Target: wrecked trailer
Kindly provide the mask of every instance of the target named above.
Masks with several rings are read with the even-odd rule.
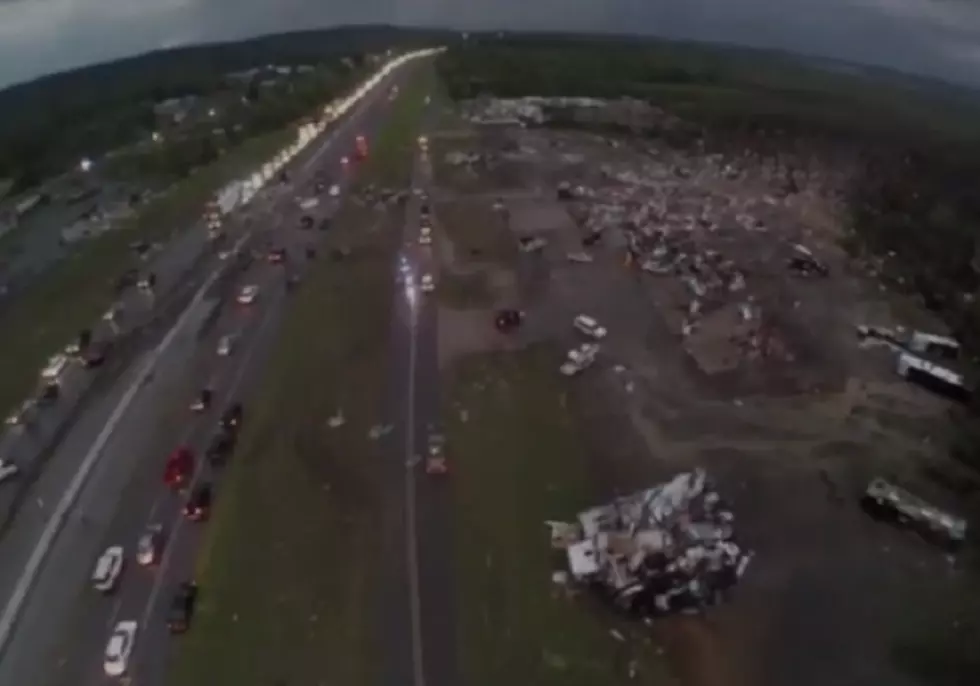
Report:
[[[890,522],[917,532],[927,540],[950,550],[956,550],[966,539],[967,523],[964,519],[952,515],[932,505],[908,491],[880,477],[871,481],[861,497],[861,506],[869,515],[876,519]]]
[[[747,568],[753,554],[743,549],[736,539],[733,513],[711,486],[703,469],[677,475],[670,481],[579,513],[576,523],[550,522],[553,546],[565,549],[568,572],[573,580],[596,591],[619,608],[636,616],[659,616],[678,613],[696,614],[725,600]]]

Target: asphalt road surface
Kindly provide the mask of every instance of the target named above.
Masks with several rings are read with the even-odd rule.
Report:
[[[135,619],[140,627],[128,674],[140,686],[164,683],[171,641],[165,622],[176,585],[191,577],[205,523],[191,523],[181,515],[185,495],[170,492],[161,481],[166,458],[177,446],[188,446],[197,456],[192,484],[213,483],[216,502],[222,498],[220,476],[200,459],[216,429],[220,414],[230,402],[247,397],[275,337],[285,297],[285,274],[305,269],[305,248],[319,240],[321,231],[299,229],[299,216],[310,213],[317,220],[332,213],[336,205],[324,196],[314,210],[299,210],[296,200],[313,194],[315,172],[323,171],[328,186],[334,180],[346,186],[340,163],[341,156],[350,155],[357,133],[373,138],[384,120],[389,90],[414,68],[411,64],[395,72],[366,97],[348,118],[290,166],[290,183],[252,202],[250,229],[238,229],[244,255],[250,247],[285,247],[289,254],[286,267],[257,259],[249,265],[242,262],[194,299],[181,316],[182,323],[158,361],[153,377],[131,398],[123,416],[102,446],[99,460],[59,532],[31,590],[11,638],[0,657],[0,683],[90,685],[113,681],[104,674],[102,659],[108,636],[117,621]],[[36,502],[28,505],[0,544],[0,589],[6,602],[15,581],[7,569],[22,570],[56,502],[136,376],[136,364],[103,396],[89,406],[56,451],[38,484]],[[89,581],[96,558],[110,545],[123,545],[127,562],[116,594],[105,598],[91,589]],[[139,567],[134,560],[137,540],[150,524],[161,524],[167,537],[162,556],[155,568]],[[214,391],[210,411],[198,414],[190,412],[189,405],[203,385]],[[253,305],[239,305],[234,298],[244,285],[259,285],[260,295]],[[217,340],[228,334],[239,336],[232,356],[216,356]]]
[[[386,526],[386,545],[398,553],[392,558],[398,561],[388,566],[380,605],[383,646],[382,683],[421,686],[451,686],[459,683],[457,660],[453,552],[451,474],[427,474],[425,464],[431,435],[441,433],[438,355],[438,308],[436,292],[423,292],[419,286],[424,275],[438,276],[432,245],[419,245],[421,199],[414,194],[407,208],[403,239],[405,244],[394,266],[398,285],[393,312],[391,351],[393,358],[389,403],[395,427],[391,435],[392,458],[387,464],[388,499],[397,515]],[[413,175],[413,187],[426,192],[431,184],[432,167],[426,154],[418,154]],[[432,113],[427,112],[422,130],[426,129]]]

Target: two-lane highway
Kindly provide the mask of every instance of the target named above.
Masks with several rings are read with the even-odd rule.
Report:
[[[316,172],[323,172],[325,186],[345,182],[339,159],[349,154],[358,133],[373,137],[382,122],[391,86],[402,81],[412,67],[404,67],[381,83],[311,156],[297,160],[289,185],[282,187],[273,210],[243,233],[243,250],[256,248],[263,259],[268,247],[288,250],[286,267],[258,259],[202,292],[183,316],[183,323],[156,364],[154,375],[126,403],[124,417],[101,446],[99,459],[62,526],[33,583],[14,630],[0,658],[0,683],[34,684],[63,683],[75,686],[106,682],[101,659],[114,622],[134,619],[140,624],[130,673],[139,684],[163,684],[170,643],[165,620],[175,585],[192,576],[197,549],[207,523],[186,522],[181,512],[185,496],[169,492],[161,480],[167,454],[182,444],[192,449],[197,457],[196,483],[213,482],[216,502],[221,500],[221,475],[211,470],[201,459],[217,427],[218,415],[230,401],[247,397],[275,337],[286,292],[285,272],[301,274],[307,262],[306,248],[315,245],[324,232],[300,228],[300,216],[311,213],[317,221],[335,205],[324,196],[315,210],[301,211],[296,200],[313,195]],[[97,556],[109,545],[123,545],[128,562],[116,595],[104,598],[90,588],[89,579]],[[151,524],[160,522],[167,534],[163,557],[154,569],[135,565],[135,547],[140,534]],[[10,547],[11,561],[24,560],[46,519],[42,508],[26,519],[20,541]],[[91,449],[98,421],[82,422],[60,449],[79,458]],[[118,406],[136,374],[130,371],[96,408],[95,417]],[[214,392],[210,411],[192,415],[188,406],[204,384]],[[234,295],[249,283],[259,286],[259,296],[253,305],[237,305]],[[216,355],[217,340],[228,334],[238,334],[237,347],[228,358]],[[60,476],[61,492],[75,473],[68,466]],[[51,476],[49,490],[57,495],[59,482]],[[9,540],[0,541],[0,552],[7,551]]]
[[[392,550],[394,563],[387,566],[380,619],[385,658],[381,670],[381,683],[420,686],[454,686],[459,683],[456,650],[455,584],[453,577],[453,548],[451,474],[452,457],[449,453],[449,474],[429,473],[426,460],[432,436],[442,433],[439,396],[437,271],[432,244],[420,244],[423,205],[432,217],[428,193],[432,175],[431,162],[426,151],[420,149],[413,171],[413,193],[406,210],[403,232],[404,247],[394,265],[398,285],[393,310],[391,349],[390,412],[396,423],[391,438],[392,459],[386,464],[388,491],[386,495],[394,515],[385,528],[385,545]],[[424,277],[434,278],[435,291],[423,289]],[[427,109],[422,128],[425,132],[433,113]]]

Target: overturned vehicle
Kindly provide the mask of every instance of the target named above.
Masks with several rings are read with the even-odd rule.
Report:
[[[753,554],[742,548],[736,540],[733,513],[711,486],[703,469],[677,475],[670,481],[579,513],[576,523],[550,522],[553,547],[565,549],[568,573],[574,582],[594,589],[624,611],[643,617],[679,613],[696,614],[725,600],[748,566]]]

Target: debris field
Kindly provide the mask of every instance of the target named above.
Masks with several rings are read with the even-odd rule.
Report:
[[[581,512],[574,523],[552,522],[553,542],[565,548],[565,561],[555,580],[599,589],[616,606],[655,619],[655,633],[673,646],[677,621],[711,621],[711,642],[680,646],[690,664],[709,661],[732,666],[730,684],[914,683],[893,664],[893,645],[909,627],[912,604],[926,609],[935,598],[953,590],[966,573],[958,561],[906,531],[877,522],[861,509],[870,484],[886,481],[937,513],[938,521],[955,521],[963,503],[931,475],[940,472],[965,480],[941,449],[950,401],[917,372],[930,376],[925,363],[956,373],[942,329],[930,315],[890,294],[839,247],[848,230],[844,201],[858,152],[808,140],[786,149],[739,140],[725,150],[708,150],[702,140],[680,145],[657,137],[541,127],[551,104],[493,101],[468,103],[466,129],[430,135],[435,174],[433,226],[441,281],[457,274],[484,274],[489,297],[469,304],[442,303],[439,318],[440,359],[549,341],[568,354],[555,359],[555,376],[567,385],[592,453],[598,519]],[[460,246],[504,230],[516,248],[510,260],[486,259]],[[493,325],[500,311],[521,311],[520,322],[504,332]],[[600,339],[574,323],[583,315],[606,332]],[[603,103],[572,103],[595,119]],[[724,518],[738,512],[738,534]],[[660,497],[674,504],[667,516]]]

